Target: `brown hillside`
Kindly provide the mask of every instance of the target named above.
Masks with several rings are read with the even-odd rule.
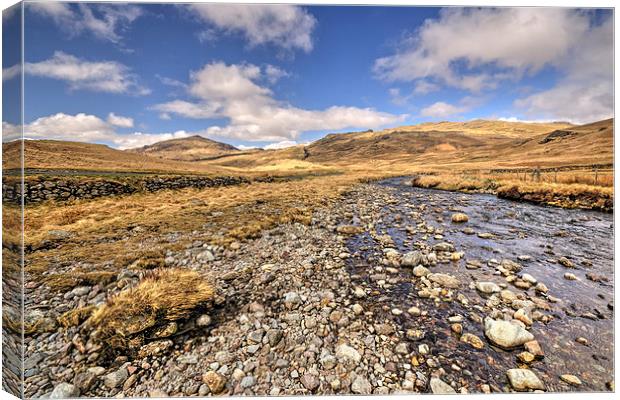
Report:
[[[219,142],[197,135],[185,138],[173,139],[159,142],[139,148],[127,150],[129,152],[147,155],[160,158],[183,161],[197,161],[234,153],[239,152],[239,150],[231,145]]]

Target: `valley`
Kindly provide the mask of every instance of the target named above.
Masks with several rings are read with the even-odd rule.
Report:
[[[489,393],[519,391],[613,391],[613,256],[613,119],[579,126],[562,123],[541,124],[475,120],[470,122],[425,124],[374,131],[330,134],[312,143],[275,150],[242,150],[202,137],[175,139],[137,149],[117,150],[103,145],[46,140],[24,140],[25,193],[24,201],[26,397],[68,392],[86,397],[141,396],[354,394],[423,393]],[[19,141],[3,144],[4,265],[17,263],[9,257],[21,239],[13,233],[19,226]],[[5,274],[5,287],[20,286],[17,274]]]

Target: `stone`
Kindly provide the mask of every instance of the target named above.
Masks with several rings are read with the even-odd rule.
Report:
[[[196,320],[196,324],[200,327],[204,327],[209,326],[212,322],[212,318],[207,314],[203,314]]]
[[[513,318],[520,321],[524,323],[525,325],[530,326],[534,323],[533,322],[531,318],[526,312],[524,309],[520,308],[513,314]]]
[[[541,347],[538,341],[534,340],[524,343],[524,347],[526,351],[532,354],[537,358],[543,358],[544,356],[544,352]]]
[[[476,289],[480,292],[485,294],[489,294],[501,292],[501,288],[496,284],[492,282],[477,282],[476,285]]]
[[[461,336],[460,341],[468,344],[477,349],[481,349],[484,348],[484,342],[478,337],[477,336],[470,333],[466,333]]]
[[[104,376],[103,378],[105,386],[109,388],[116,388],[122,385],[129,376],[127,369],[124,366],[116,371],[110,373]]]
[[[582,383],[580,379],[577,376],[568,374],[565,374],[560,376],[560,379],[565,382],[574,386],[580,386]]]
[[[390,324],[375,324],[374,327],[375,330],[378,335],[391,335],[395,331],[393,326]]]
[[[74,385],[78,388],[80,392],[84,393],[89,391],[96,381],[98,377],[93,372],[87,371],[80,373],[76,374],[73,381]]]
[[[415,267],[419,265],[426,265],[427,261],[425,255],[420,251],[413,251],[404,254],[401,259],[400,265],[404,267]]]
[[[352,235],[361,233],[364,231],[362,227],[358,226],[350,225],[341,225],[336,228],[337,233]]]
[[[514,323],[502,320],[497,320],[487,317],[484,321],[484,329],[486,337],[494,344],[505,349],[509,349],[520,346],[527,342],[534,340],[534,336],[524,328]]]
[[[511,385],[513,389],[517,391],[540,390],[545,390],[545,386],[535,373],[528,369],[523,369],[518,368],[514,369],[509,369],[506,374]]]
[[[317,389],[318,388],[320,383],[319,379],[316,375],[308,373],[305,373],[301,378],[301,382],[305,388],[309,390],[309,391],[313,391]]]
[[[80,392],[78,388],[70,383],[62,382],[55,386],[49,397],[51,399],[57,399],[76,398],[80,396]]]
[[[353,311],[355,315],[360,315],[362,314],[364,310],[362,306],[361,305],[356,303],[352,307],[352,311]]]
[[[547,287],[544,283],[540,282],[538,282],[535,287],[534,290],[539,293],[543,293],[544,294],[548,292],[548,288]]]
[[[426,276],[431,273],[430,272],[426,267],[419,265],[413,268],[413,275],[417,277],[421,277]]]
[[[303,302],[302,301],[302,300],[298,293],[294,292],[289,292],[285,294],[284,299],[284,304],[287,308],[291,309],[296,307]]]
[[[240,386],[245,389],[253,387],[255,385],[256,381],[255,377],[251,375],[250,375],[243,378],[240,383]]]
[[[224,390],[226,382],[226,378],[220,374],[213,371],[209,371],[202,375],[202,380],[208,387],[211,393],[218,394]]]
[[[574,274],[570,273],[565,273],[564,276],[565,279],[570,280],[577,280],[577,278]]]
[[[453,213],[451,217],[451,221],[455,223],[461,223],[468,222],[469,218],[468,217],[465,213]]]
[[[371,394],[372,390],[372,387],[370,383],[367,379],[360,375],[358,375],[354,380],[351,386],[351,391],[354,393],[362,395],[366,395]]]
[[[361,359],[361,355],[357,350],[352,347],[345,344],[341,344],[336,347],[336,357],[342,362],[346,364],[351,364],[356,365],[360,363]]]
[[[436,283],[440,286],[447,288],[458,288],[461,282],[455,277],[451,275],[438,273],[428,274],[428,279],[432,282]]]
[[[537,283],[537,279],[532,276],[532,275],[525,273],[521,276],[521,279],[533,285],[534,285]]]
[[[359,287],[356,287],[353,292],[354,296],[358,298],[362,298],[366,297],[366,293],[363,288]]]
[[[435,394],[456,394],[456,391],[449,385],[445,382],[438,378],[434,377],[430,379],[430,388],[432,393]]]
[[[558,261],[559,264],[567,268],[574,268],[574,263],[567,258],[565,257],[561,257]]]
[[[275,347],[281,340],[283,336],[283,332],[281,330],[277,329],[269,329],[266,334],[269,344],[271,347]]]
[[[517,355],[518,360],[524,363],[528,364],[534,361],[535,360],[535,356],[531,353],[529,351],[525,351],[520,353]]]
[[[455,250],[454,246],[452,244],[445,242],[440,242],[442,243],[438,243],[433,246],[433,250],[439,252],[454,252]]]

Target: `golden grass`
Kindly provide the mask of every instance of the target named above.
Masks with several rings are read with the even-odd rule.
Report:
[[[88,319],[93,313],[97,308],[93,305],[88,305],[90,306],[81,307],[65,312],[61,316],[57,318],[59,324],[66,328],[79,325]]]
[[[56,290],[64,290],[85,283],[83,274],[74,275],[70,273],[48,274],[60,265],[69,265],[80,262],[96,265],[113,264],[105,270],[117,271],[123,268],[148,269],[162,266],[166,250],[179,251],[187,244],[197,240],[216,245],[228,245],[233,242],[259,236],[262,231],[283,223],[310,223],[315,207],[328,204],[360,180],[381,176],[369,174],[354,173],[324,177],[312,177],[292,181],[244,184],[236,186],[142,193],[121,197],[111,197],[77,201],[60,204],[51,202],[27,206],[25,212],[25,243],[34,248],[51,239],[48,231],[60,229],[71,232],[72,236],[62,240],[62,246],[49,247],[31,252],[26,256],[26,270],[45,281]],[[179,232],[187,234],[178,240],[168,240],[166,235]]]
[[[137,351],[138,349],[129,349],[127,345],[144,342],[152,331],[169,323],[187,319],[195,312],[207,307],[214,296],[214,290],[210,283],[202,276],[194,271],[179,269],[157,269],[147,276],[135,287],[124,291],[109,299],[107,303],[96,310],[88,320],[89,325],[96,329],[98,339],[108,344],[115,350],[128,350]]]
[[[424,175],[416,177],[413,181],[413,185],[419,187],[455,191],[482,191],[496,193],[498,196],[518,200],[518,199],[568,208],[582,208],[609,211],[613,208],[613,187],[578,183],[558,183],[541,181],[526,181],[514,179],[515,175],[509,176],[502,175],[496,176],[480,176],[449,174],[442,174],[438,175]]]

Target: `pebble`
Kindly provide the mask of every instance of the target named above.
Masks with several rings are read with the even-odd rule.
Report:
[[[449,385],[440,379],[434,377],[430,379],[430,388],[432,393],[435,394],[456,394],[456,391]]]
[[[49,396],[50,399],[76,398],[80,396],[80,392],[78,388],[71,384],[63,382],[55,386],[53,390]]]
[[[518,391],[539,390],[545,390],[545,386],[535,373],[528,369],[523,369],[518,368],[514,369],[509,369],[506,373],[510,383],[513,388]]]
[[[529,332],[517,324],[502,320],[496,320],[487,317],[484,322],[485,334],[490,341],[496,345],[508,349],[520,346],[527,342],[534,340],[534,336]]]
[[[574,386],[580,386],[582,383],[580,379],[577,376],[568,374],[565,374],[560,376],[560,379],[565,382]]]
[[[372,387],[370,383],[367,379],[360,375],[358,375],[354,380],[351,386],[351,391],[354,393],[362,395],[366,395],[371,394],[372,390]]]

